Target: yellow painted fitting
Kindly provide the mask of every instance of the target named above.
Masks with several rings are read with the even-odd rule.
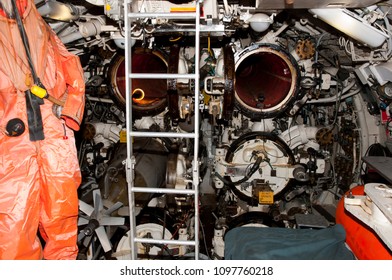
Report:
[[[45,98],[47,95],[47,91],[45,89],[40,87],[36,85],[33,85],[30,90],[31,92],[32,93],[38,97],[43,98]]]
[[[177,12],[194,12],[196,11],[196,7],[171,7],[170,10],[170,12],[174,13]]]

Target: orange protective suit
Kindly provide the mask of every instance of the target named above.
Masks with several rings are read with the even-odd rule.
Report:
[[[83,71],[78,57],[68,52],[56,35],[40,16],[32,0],[17,0],[18,7],[29,42],[31,56],[37,75],[51,96],[66,101],[59,119],[52,111],[53,104],[46,99],[40,107],[42,119],[44,140],[30,141],[25,91],[33,85],[32,77],[26,54],[15,19],[9,18],[5,12],[0,10],[0,193],[0,259],[75,259],[78,252],[77,239],[78,200],[77,191],[81,178],[73,130],[78,130],[83,117],[84,105],[84,84]],[[7,132],[7,123],[12,119],[20,119],[25,125],[25,130],[20,136],[14,136]],[[37,236],[39,231],[44,241],[44,247]]]

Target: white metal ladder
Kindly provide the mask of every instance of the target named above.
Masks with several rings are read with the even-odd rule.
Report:
[[[126,126],[127,136],[127,157],[126,164],[130,221],[130,237],[131,259],[137,259],[137,243],[168,245],[175,245],[194,246],[195,259],[199,259],[199,164],[198,160],[199,146],[199,66],[200,44],[200,0],[196,0],[195,12],[159,13],[140,13],[131,11],[132,4],[132,0],[124,4],[125,32],[125,61],[126,87],[126,112],[127,122]],[[131,29],[132,21],[137,18],[141,19],[146,18],[190,19],[195,20],[195,69],[194,74],[160,74],[132,73],[131,52]],[[132,79],[185,79],[194,80],[194,99],[195,105],[194,120],[194,133],[189,133],[149,132],[140,132],[132,130],[132,101],[131,94],[132,84],[131,86]],[[194,139],[194,158],[192,163],[193,187],[191,190],[182,190],[163,188],[143,188],[134,186],[134,168],[136,160],[133,153],[132,137],[158,137],[189,138]],[[195,223],[195,229],[194,240],[177,240],[159,239],[139,238],[136,236],[135,193],[149,193],[172,194],[193,195],[194,199]]]

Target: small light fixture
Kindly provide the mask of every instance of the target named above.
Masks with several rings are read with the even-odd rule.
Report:
[[[272,16],[271,17],[265,14],[259,13],[257,13],[253,15],[252,16],[248,21],[252,29],[257,32],[263,32],[267,30],[273,21]]]
[[[132,98],[137,101],[140,101],[144,99],[145,95],[144,91],[142,89],[138,88],[136,88],[132,93]]]
[[[310,9],[309,11],[313,14],[318,18],[324,21],[330,25],[344,33],[352,38],[365,45],[372,48],[376,48],[381,46],[389,36],[388,34],[384,33],[371,25],[362,18],[356,14],[346,9],[336,8],[329,8],[327,9]]]

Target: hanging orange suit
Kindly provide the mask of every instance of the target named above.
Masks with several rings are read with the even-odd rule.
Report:
[[[84,92],[85,88],[82,68],[78,57],[68,52],[57,36],[40,16],[32,0],[15,0],[29,41],[30,56],[37,75],[49,94],[54,97],[65,102],[59,117],[53,113],[53,104],[45,98],[38,107],[31,106],[32,97],[26,93],[34,83],[31,70],[15,17],[8,15],[5,7],[10,7],[11,0],[0,0],[0,55],[1,59],[0,68],[0,259],[76,259],[78,251],[77,242],[78,199],[77,191],[81,178],[73,130],[79,130],[84,110]],[[43,138],[32,139],[32,128],[36,119],[31,117],[32,113],[35,117],[37,112],[41,114]],[[38,231],[44,241],[42,245],[38,237]]]

